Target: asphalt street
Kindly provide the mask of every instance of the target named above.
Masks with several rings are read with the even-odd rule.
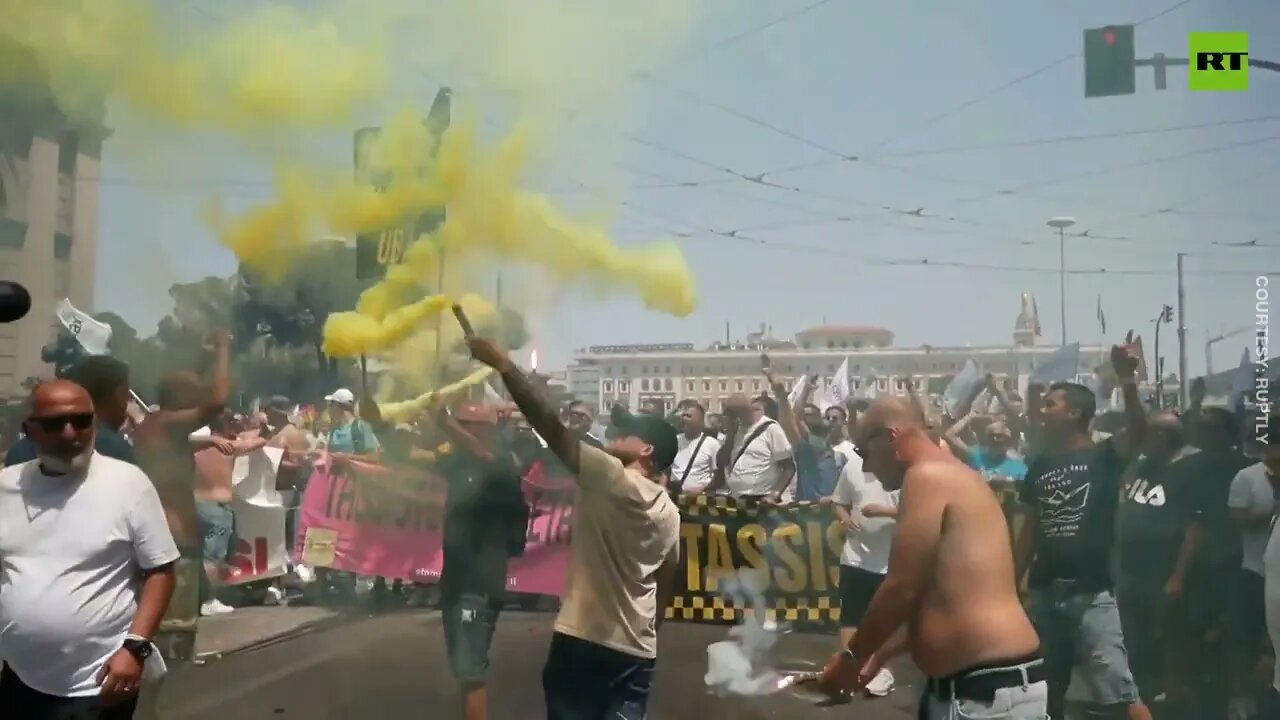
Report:
[[[154,716],[160,720],[238,720],[354,718],[457,718],[457,688],[449,674],[438,613],[426,611],[405,611],[325,625],[250,651],[172,670],[160,691]],[[716,697],[706,689],[707,645],[726,638],[725,626],[670,623],[663,628],[655,688],[650,707],[651,720],[747,720],[855,717],[865,720],[908,720],[914,717],[920,677],[910,666],[897,668],[898,688],[888,697],[830,706],[790,693],[761,697]],[[551,634],[552,614],[506,611],[501,618],[493,647],[490,686],[491,717],[495,720],[543,720],[540,674]],[[832,635],[792,633],[783,637],[774,650],[775,665],[781,669],[804,670],[815,668],[830,655],[835,641]]]

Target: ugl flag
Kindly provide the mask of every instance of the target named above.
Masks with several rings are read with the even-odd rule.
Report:
[[[56,315],[61,323],[77,340],[87,353],[94,355],[104,355],[108,353],[108,347],[112,331],[110,326],[95,319],[86,313],[74,307],[69,300],[64,298],[56,308]]]
[[[1078,342],[1061,347],[1053,352],[1031,370],[1029,382],[1033,384],[1048,385],[1054,382],[1073,380],[1078,374],[1080,344]]]

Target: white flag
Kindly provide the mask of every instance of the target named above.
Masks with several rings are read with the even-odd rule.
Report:
[[[985,376],[979,363],[971,357],[966,362],[961,371],[953,377],[943,392],[943,406],[948,415],[954,418],[959,410],[961,405],[973,395],[976,389],[985,383]]]
[[[789,393],[787,400],[791,407],[795,407],[800,397],[807,382],[807,376],[803,375],[797,379]]]
[[[851,396],[848,362],[847,356],[838,368],[826,390],[826,398],[828,406],[843,406]]]
[[[1252,395],[1256,381],[1256,369],[1248,347],[1242,351],[1240,362],[1233,380],[1228,401],[1228,406],[1234,412],[1238,412],[1246,406],[1246,398]]]
[[[93,355],[102,355],[107,354],[109,341],[111,336],[111,326],[96,320],[86,313],[75,308],[68,299],[64,298],[56,309],[56,315],[63,326],[74,336],[85,351]]]
[[[1078,374],[1080,344],[1076,342],[1059,348],[1049,355],[1032,369],[1030,376],[1030,382],[1035,384],[1048,385],[1055,382],[1074,380]]]

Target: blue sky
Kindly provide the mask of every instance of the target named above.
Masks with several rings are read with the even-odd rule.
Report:
[[[1137,55],[1185,56],[1190,30],[1249,30],[1253,57],[1280,60],[1280,6],[1269,0],[1079,0],[1005,0],[860,2],[800,0],[741,0],[700,22],[687,48],[646,78],[629,81],[631,126],[611,138],[607,162],[624,187],[614,238],[624,245],[675,234],[697,278],[701,303],[690,318],[674,318],[647,311],[633,298],[562,297],[534,318],[543,367],[563,367],[573,347],[634,342],[706,342],[723,337],[726,321],[737,337],[766,321],[782,336],[821,322],[877,325],[895,330],[899,345],[1008,343],[1022,291],[1036,294],[1047,342],[1059,338],[1058,242],[1046,219],[1071,214],[1092,237],[1067,237],[1068,270],[1109,270],[1108,274],[1072,274],[1067,279],[1068,340],[1098,341],[1095,305],[1100,294],[1112,342],[1131,326],[1148,337],[1161,304],[1176,302],[1175,254],[1186,251],[1189,354],[1193,373],[1202,370],[1205,333],[1253,325],[1254,272],[1280,271],[1280,152],[1280,75],[1255,71],[1246,93],[1190,93],[1184,68],[1170,69],[1168,90],[1155,91],[1150,71],[1140,69],[1136,96],[1087,100],[1083,96],[1082,29],[1153,18],[1137,28]],[[168,284],[232,270],[235,262],[201,223],[200,208],[214,194],[244,203],[265,195],[266,170],[220,144],[121,127],[104,156],[97,310],[115,310],[147,333],[168,309]],[[570,206],[584,201],[572,163],[548,162],[530,188],[551,193]],[[237,6],[191,1],[179,16],[196,27]],[[396,92],[429,100],[436,87],[419,74],[406,73]],[[1218,345],[1217,369],[1234,364],[1245,342],[1242,336]],[[338,158],[350,150],[337,140],[329,147]],[[925,266],[886,265],[928,259]]]

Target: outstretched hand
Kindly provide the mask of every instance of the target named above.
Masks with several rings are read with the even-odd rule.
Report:
[[[1111,365],[1120,379],[1129,379],[1135,376],[1139,363],[1139,358],[1132,329],[1127,333],[1124,344],[1111,347]]]

